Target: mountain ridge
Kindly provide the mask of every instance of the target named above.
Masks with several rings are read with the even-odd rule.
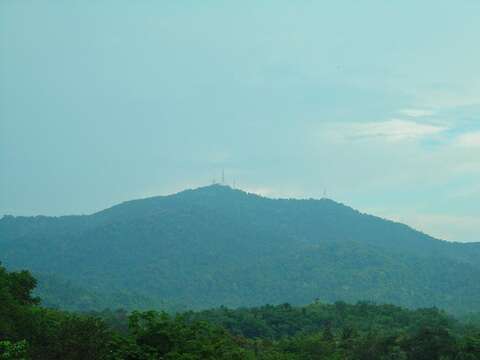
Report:
[[[180,197],[194,193],[201,193],[209,192],[213,189],[217,190],[220,189],[224,194],[233,193],[241,194],[253,198],[270,201],[289,201],[308,202],[312,201],[317,202],[328,202],[342,208],[347,209],[364,216],[368,216],[397,225],[404,226],[414,231],[426,236],[431,239],[456,244],[480,244],[480,241],[472,242],[463,242],[452,240],[447,240],[434,237],[426,233],[407,224],[387,218],[360,211],[348,205],[329,198],[272,198],[239,189],[233,188],[227,185],[217,184],[208,185],[184,190],[168,195],[159,195],[135,199],[124,201],[101,210],[88,214],[71,214],[54,216],[44,215],[38,215],[30,216],[6,214],[1,217],[0,221],[8,219],[18,220],[19,219],[69,219],[76,218],[76,219],[99,216],[115,210],[119,208],[133,205],[137,203],[153,202]]]

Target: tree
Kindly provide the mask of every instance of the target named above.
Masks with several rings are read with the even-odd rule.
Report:
[[[28,352],[28,345],[26,341],[13,342],[6,340],[0,342],[0,360],[26,360]]]

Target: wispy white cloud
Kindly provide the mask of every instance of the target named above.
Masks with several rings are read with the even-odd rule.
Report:
[[[480,216],[444,214],[405,214],[404,216],[400,216],[399,220],[410,225],[415,228],[441,239],[453,241],[480,241],[478,234],[478,225],[480,222]]]
[[[340,126],[337,130],[344,135],[346,139],[350,140],[357,139],[379,138],[391,142],[395,142],[407,140],[416,140],[430,136],[437,135],[447,130],[447,126],[433,124],[423,123],[398,119],[389,120],[380,122],[352,123]]]
[[[431,110],[423,109],[409,108],[411,109],[403,109],[398,112],[401,114],[410,117],[415,117],[413,118],[420,117],[425,117],[434,115],[435,112]]]
[[[262,186],[252,186],[248,185],[244,187],[242,185],[240,188],[245,191],[254,194],[266,197],[275,198],[305,198],[306,194],[302,191],[297,189],[285,188],[277,188]]]
[[[479,147],[480,149],[480,131],[473,131],[475,132],[470,132],[459,135],[456,139],[454,143],[459,146],[469,148],[475,147]]]
[[[273,197],[276,192],[276,190],[272,188],[268,187],[254,186],[244,186],[243,188],[242,186],[242,190],[247,192],[250,193],[262,196],[269,197]]]

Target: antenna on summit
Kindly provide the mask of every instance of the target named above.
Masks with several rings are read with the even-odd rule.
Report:
[[[224,168],[222,168],[222,174],[221,183],[224,184],[225,184],[225,177]]]

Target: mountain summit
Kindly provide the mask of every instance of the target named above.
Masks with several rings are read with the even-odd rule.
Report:
[[[290,302],[296,304],[309,303],[319,298],[328,301],[344,300],[348,301],[367,300],[392,303],[412,307],[437,306],[456,312],[480,309],[480,243],[464,244],[438,240],[404,225],[362,213],[328,199],[315,200],[271,199],[217,184],[171,195],[128,201],[91,215],[55,217],[5,217],[0,220],[0,240],[1,260],[11,269],[28,268],[40,278],[40,292],[54,304],[66,307],[93,307],[85,299],[83,305],[74,300],[67,304],[56,295],[61,283],[79,289],[79,293],[98,294],[113,302],[102,302],[100,306],[167,306],[201,308],[221,305],[240,306]]]

